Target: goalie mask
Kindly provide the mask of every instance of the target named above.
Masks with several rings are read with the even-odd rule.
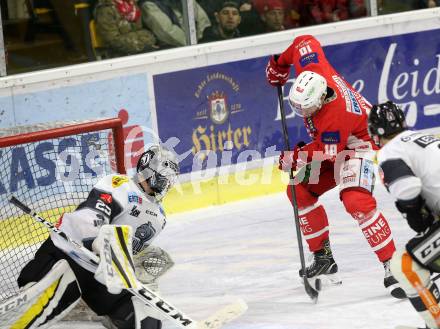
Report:
[[[312,71],[304,71],[299,74],[290,90],[288,99],[291,106],[297,115],[304,117],[309,117],[311,116],[322,107],[325,98],[327,93],[327,83],[324,77]]]
[[[145,181],[154,193],[154,195],[157,200],[161,200],[176,181],[179,170],[177,159],[174,153],[165,148],[158,145],[154,145],[141,155],[138,161],[136,170],[137,172],[137,179],[138,183]]]
[[[391,101],[387,101],[387,102],[376,105],[373,106],[370,112],[368,120],[368,128],[370,136],[374,138],[375,136],[382,137],[386,138],[399,133],[407,129],[404,113],[396,104]]]

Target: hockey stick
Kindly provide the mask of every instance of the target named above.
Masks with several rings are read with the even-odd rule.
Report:
[[[298,211],[298,207],[296,197],[296,193],[294,185],[294,177],[295,177],[293,168],[290,169],[289,176],[289,183],[291,191],[292,197],[292,203],[294,214],[295,223],[301,266],[303,277],[305,290],[313,302],[317,302],[319,293],[318,289],[315,289],[311,286],[307,278],[305,260],[303,245],[302,240],[302,233],[300,227]],[[278,100],[280,108],[284,141],[286,149],[289,151],[291,151],[287,127],[283,96],[282,87],[281,85],[277,85]],[[319,281],[316,281],[316,287],[321,284]]]
[[[213,315],[202,321],[196,321],[192,319],[145,286],[138,282],[139,288],[130,288],[126,289],[134,296],[135,296],[145,304],[151,307],[164,316],[174,324],[181,328],[194,329],[219,329],[225,324],[235,319],[244,313],[247,309],[247,304],[241,299],[231,304],[226,306],[213,314]],[[99,257],[79,243],[69,238],[64,232],[42,217],[19,200],[12,195],[9,201],[38,222],[40,222],[50,230],[64,238],[67,242],[71,244],[79,251],[80,251],[89,258],[85,261],[96,269],[100,261]]]

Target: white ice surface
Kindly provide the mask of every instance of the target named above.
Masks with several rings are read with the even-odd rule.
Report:
[[[155,243],[171,254],[177,265],[161,279],[161,294],[175,305],[196,319],[206,318],[217,309],[238,297],[245,299],[249,305],[249,311],[236,321],[227,325],[226,329],[390,329],[399,324],[421,326],[422,322],[407,301],[398,301],[389,296],[383,285],[383,268],[368,245],[356,223],[344,210],[336,189],[321,197],[321,202],[326,207],[331,228],[330,235],[334,256],[338,264],[343,284],[339,286],[324,287],[315,306],[308,297],[298,277],[300,265],[292,209],[284,194],[278,194],[177,215],[170,216],[168,226]],[[379,205],[392,227],[397,247],[401,248],[412,234],[405,222],[394,208],[393,202],[382,186],[377,186],[375,194]],[[57,329],[104,328],[97,324],[75,323],[58,324]],[[164,323],[164,329],[176,329],[170,323]]]

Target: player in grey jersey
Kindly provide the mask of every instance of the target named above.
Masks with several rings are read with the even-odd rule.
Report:
[[[397,251],[392,258],[391,265],[392,272],[406,292],[411,303],[426,323],[428,328],[440,328],[440,307],[438,303],[440,296],[438,287],[431,279],[431,272],[440,272],[440,223],[439,219],[440,209],[440,139],[432,134],[408,130],[405,121],[404,112],[395,104],[389,101],[373,107],[369,115],[369,130],[371,135],[377,139],[381,147],[378,153],[378,160],[380,171],[385,187],[396,200],[396,207],[403,215],[412,229],[418,234],[407,243],[405,250]]]
[[[116,232],[113,225],[126,225],[131,227],[132,237],[129,242],[132,246],[134,262],[142,265],[136,267],[136,277],[140,280],[148,274],[143,273],[144,251],[163,229],[166,223],[166,218],[160,202],[175,181],[179,172],[179,168],[175,155],[161,146],[154,145],[140,156],[137,166],[137,173],[132,177],[114,174],[103,177],[93,188],[86,199],[73,212],[63,214],[57,225],[65,234],[74,240],[80,242],[89,249],[101,255],[101,260],[105,255],[105,243],[101,243],[110,236],[102,233],[106,229],[111,228],[107,232]],[[125,290],[117,290],[110,280],[120,280],[116,274],[113,278],[104,278],[106,269],[99,265],[95,273],[92,272],[93,268],[85,262],[79,251],[56,234],[52,234],[38,250],[34,259],[27,264],[21,272],[17,283],[24,289],[34,289],[40,285],[48,297],[39,311],[25,311],[27,318],[26,322],[21,322],[19,327],[28,328],[47,328],[67,314],[81,298],[98,315],[106,316],[106,324],[107,328],[132,329],[160,329],[162,325],[160,318],[152,309],[144,305]],[[45,287],[42,282],[50,282]],[[141,259],[136,260],[140,255]]]

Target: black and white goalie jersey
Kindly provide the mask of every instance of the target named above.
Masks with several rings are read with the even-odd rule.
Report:
[[[92,188],[86,200],[79,205],[76,210],[70,213],[65,213],[60,219],[57,226],[73,240],[81,242],[90,249],[93,241],[97,236],[101,226],[106,224],[117,225],[130,225],[133,229],[133,254],[138,253],[151,243],[156,236],[162,231],[166,223],[166,216],[160,203],[152,196],[146,195],[140,188],[137,183],[127,176],[113,174],[104,177]],[[51,238],[56,246],[65,252],[78,263],[85,268],[92,271],[91,267],[82,261],[78,251],[74,248],[61,237],[52,233]]]
[[[389,192],[398,200],[409,200],[414,198],[421,194],[427,205],[434,213],[440,214],[440,139],[433,135],[421,132],[406,130],[395,137],[380,150],[378,154],[378,160],[380,168],[383,172],[385,177],[384,183]]]

